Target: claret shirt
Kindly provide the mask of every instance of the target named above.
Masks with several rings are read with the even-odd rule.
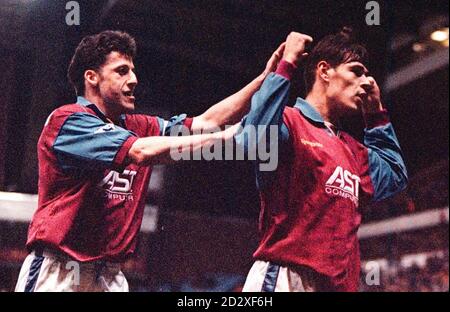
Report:
[[[365,116],[366,124],[364,145],[340,129],[332,129],[315,109],[303,99],[298,98],[294,107],[286,107],[293,68],[289,63],[281,61],[276,73],[269,74],[259,91],[253,96],[251,110],[241,123],[245,126],[275,125],[279,128],[278,145],[278,165],[275,171],[262,171],[256,165],[256,178],[261,200],[260,223],[261,240],[254,254],[255,260],[268,261],[293,268],[304,266],[311,268],[325,277],[328,291],[357,291],[359,283],[360,261],[357,232],[361,222],[360,204],[364,202],[385,199],[404,189],[407,182],[407,174],[396,135],[385,110]],[[248,150],[251,142],[242,134],[235,139]],[[260,130],[257,134],[257,141],[267,138],[274,139]]]
[[[29,250],[40,248],[62,253],[82,262],[97,260],[121,262],[134,252],[143,217],[147,189],[152,170],[151,166],[141,167],[127,161],[128,151],[136,140],[141,137],[168,135],[173,127],[182,125],[190,128],[193,120],[185,115],[174,116],[169,120],[141,114],[122,114],[119,124],[113,124],[96,106],[82,97],[78,97],[77,103],[62,106],[52,112],[46,121],[37,145],[39,169],[38,200],[38,207],[32,219],[29,229],[27,244]]]

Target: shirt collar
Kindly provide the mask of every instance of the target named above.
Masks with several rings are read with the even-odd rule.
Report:
[[[83,105],[84,106],[88,106],[92,104],[92,103],[87,100],[87,99],[82,96],[77,96],[77,104]]]
[[[84,97],[82,96],[77,96],[77,104],[93,109],[98,116],[100,118],[104,121],[108,123],[111,121],[105,116],[105,115],[96,105],[92,103]],[[120,121],[121,125],[120,126],[124,127],[125,125],[125,118],[126,118],[125,114],[121,114],[123,115],[120,115]]]
[[[296,103],[294,107],[300,110],[303,115],[309,119],[315,122],[325,125],[322,117],[318,111],[313,107],[305,100],[299,97],[296,102]]]
[[[341,128],[340,125],[332,125],[328,123],[328,124],[325,122],[323,118],[317,110],[305,100],[299,97],[296,102],[297,103],[293,106],[296,108],[301,112],[301,114],[311,121],[317,124],[321,127],[328,129],[328,130],[330,134],[339,136]]]

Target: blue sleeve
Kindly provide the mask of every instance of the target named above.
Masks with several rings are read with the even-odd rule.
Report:
[[[179,133],[178,129],[180,128],[178,127],[186,126],[185,123],[187,119],[187,115],[185,114],[179,114],[181,115],[174,116],[169,119],[170,120],[165,120],[159,117],[157,117],[158,122],[160,127],[160,136],[170,136],[171,132],[174,133]]]
[[[67,118],[61,127],[52,147],[59,164],[64,170],[77,169],[89,169],[100,170],[108,168],[116,168],[122,164],[115,164],[116,156],[123,146],[126,141],[135,134],[116,125],[106,123],[99,118],[91,114],[85,113],[74,113]]]
[[[377,201],[385,199],[405,189],[408,181],[407,170],[403,160],[399,143],[391,123],[369,129],[365,129],[364,143],[368,149],[369,167],[370,176],[374,189],[373,201]]]
[[[242,148],[245,154],[250,155],[253,151],[256,155],[255,169],[256,175],[256,184],[258,189],[261,190],[271,183],[273,175],[273,170],[262,170],[261,164],[264,162],[256,151],[260,149],[258,146],[265,137],[265,147],[270,146],[271,150],[276,144],[278,155],[280,146],[289,140],[289,130],[283,122],[283,115],[284,109],[288,101],[291,82],[283,76],[275,73],[270,73],[265,80],[259,91],[255,93],[252,99],[250,112],[245,116],[241,122],[241,126],[243,127],[243,131],[235,137],[236,143],[238,148]],[[278,130],[278,136],[271,136],[271,126],[276,126]],[[279,142],[272,142],[275,138]]]
[[[282,117],[284,109],[287,103],[289,97],[290,81],[284,77],[274,73],[270,73],[263,83],[259,91],[254,94],[252,98],[250,112],[242,119],[241,124],[244,130],[235,137],[236,144],[243,147],[244,151],[247,153],[249,149],[255,148],[265,135],[268,141],[267,145],[270,144],[270,140],[269,131],[265,130],[272,125],[279,126],[280,137],[281,141],[287,141],[289,137],[288,128],[284,125]],[[255,142],[249,142],[249,132],[246,127],[250,127],[256,131],[256,138]]]

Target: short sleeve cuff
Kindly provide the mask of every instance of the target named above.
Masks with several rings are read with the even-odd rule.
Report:
[[[190,132],[192,129],[193,118],[191,117],[187,117],[189,118],[186,118],[184,122],[184,126],[188,128]]]
[[[138,137],[133,136],[129,136],[126,140],[122,145],[120,149],[117,153],[114,159],[113,163],[115,167],[122,167],[125,165],[125,161],[127,156],[130,149],[134,143],[138,138]]]

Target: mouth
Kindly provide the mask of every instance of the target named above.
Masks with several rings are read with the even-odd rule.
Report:
[[[357,94],[357,99],[358,99],[363,103],[367,100],[368,96],[367,93],[359,93],[361,94]]]
[[[122,94],[129,99],[133,101],[135,100],[134,94],[133,91],[123,91]]]

